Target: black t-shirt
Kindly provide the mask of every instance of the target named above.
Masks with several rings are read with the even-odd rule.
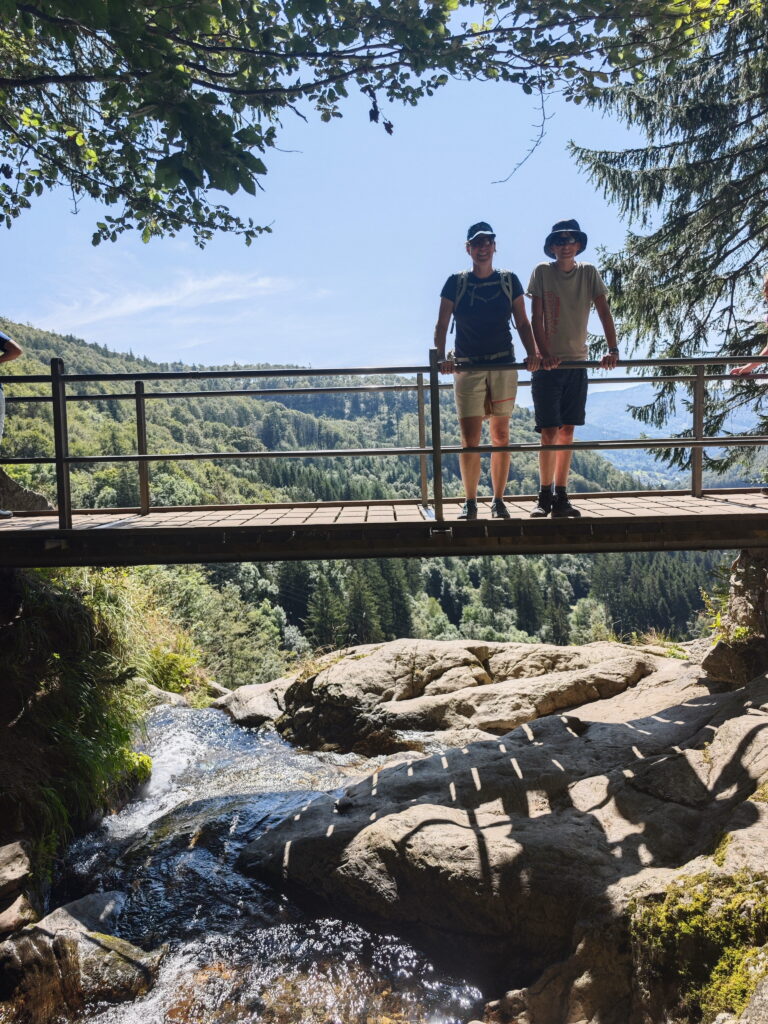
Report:
[[[512,353],[512,336],[509,322],[512,312],[512,305],[501,287],[501,276],[499,271],[486,278],[477,278],[471,271],[467,276],[467,288],[454,311],[456,326],[455,354],[458,358],[488,356],[508,350]],[[457,290],[458,274],[453,274],[447,280],[441,292],[442,297],[454,303]],[[515,274],[510,273],[513,300],[524,294],[521,283]]]

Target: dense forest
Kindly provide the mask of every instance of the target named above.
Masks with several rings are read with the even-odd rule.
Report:
[[[136,580],[179,625],[179,634],[163,640],[154,656],[165,672],[197,666],[228,686],[279,676],[291,663],[319,649],[406,636],[445,639],[462,637],[562,644],[657,631],[673,639],[700,632],[701,590],[715,587],[715,572],[725,559],[721,552],[490,557],[157,567],[131,569]],[[160,390],[211,392],[202,396],[148,399],[149,451],[156,453],[251,451],[404,446],[418,445],[417,399],[413,390],[370,391],[379,379],[291,377],[287,367],[285,378],[147,383],[147,393]],[[415,497],[419,494],[418,458],[373,457],[179,461],[151,466],[151,492],[154,505]],[[13,365],[16,374],[47,373],[51,357],[60,356],[68,373],[122,373],[191,369],[181,364],[161,364],[1,320],[0,325],[22,343],[26,354]],[[131,383],[112,382],[98,386],[104,397],[69,404],[70,451],[74,454],[134,454],[137,446],[134,404],[108,395],[131,393]],[[138,503],[136,466],[128,464],[93,464],[72,470],[73,498],[78,507],[125,507]],[[33,457],[52,453],[51,407],[46,403],[11,403],[3,449],[4,456]],[[573,490],[623,490],[637,483],[599,456],[581,452],[574,457]],[[535,456],[513,454],[509,492],[533,494],[537,485]],[[15,479],[53,498],[55,489],[49,466],[9,466]],[[511,426],[514,441],[535,442],[531,412],[516,408]],[[444,443],[459,443],[452,398],[448,391],[441,398]],[[447,456],[444,466],[446,492],[460,494],[457,459]],[[230,395],[230,390],[294,387],[290,395]],[[368,390],[301,395],[302,386],[364,387]],[[47,393],[45,384],[8,387],[8,396]],[[94,384],[76,384],[72,393],[95,394]],[[141,670],[149,676],[154,670],[149,662]]]

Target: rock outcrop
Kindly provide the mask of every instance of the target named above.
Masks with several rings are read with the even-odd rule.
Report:
[[[124,898],[121,894],[112,892],[88,896],[56,910],[45,918],[0,944],[0,1019],[9,1019],[20,1024],[45,1024],[66,1014],[79,1015],[88,1004],[122,1001],[140,996],[151,987],[165,951],[146,952],[108,933],[120,911]]]
[[[242,726],[258,726],[268,722],[274,722],[284,714],[284,695],[289,686],[295,682],[295,677],[286,677],[263,683],[246,685],[230,691],[212,702],[212,707],[226,711],[235,722]]]
[[[27,891],[31,883],[32,867],[26,843],[16,841],[0,847],[0,935],[13,931],[37,919],[38,915],[30,901]]]
[[[768,771],[768,678],[761,677],[735,692],[710,692],[695,666],[613,643],[570,649],[477,644],[433,645],[425,643],[409,658],[394,645],[361,650],[286,692],[286,705],[304,713],[303,729],[317,741],[343,726],[360,736],[368,724],[395,729],[420,723],[453,724],[455,715],[499,733],[519,713],[524,723],[503,735],[384,768],[341,793],[322,795],[249,845],[239,860],[242,870],[327,899],[337,910],[408,928],[474,967],[484,982],[508,994],[487,1010],[487,1020],[526,1024],[564,1024],[577,1021],[619,1024],[652,1020],[653,993],[639,991],[628,933],[628,906],[657,896],[684,873],[763,871],[768,829],[768,807],[750,798]],[[357,696],[349,675],[357,655]],[[557,713],[560,706],[578,703],[579,712]]]
[[[411,731],[430,732],[436,742],[446,745],[502,735],[521,724],[566,709],[605,699],[644,682],[651,688],[679,674],[681,664],[648,649],[605,641],[578,647],[463,641],[398,640],[390,643],[353,648],[307,677],[294,679],[283,689],[284,714],[277,719],[277,728],[293,741],[306,747],[379,753],[412,747]],[[230,709],[238,698],[227,699]],[[265,719],[272,710],[264,707]]]

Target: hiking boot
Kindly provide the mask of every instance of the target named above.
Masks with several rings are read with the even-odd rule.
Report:
[[[463,505],[460,513],[458,517],[459,520],[476,520],[478,517],[478,510],[477,501],[474,499],[467,499]]]
[[[0,519],[7,519],[13,517],[13,513],[12,511],[0,509]]]
[[[565,490],[555,492],[552,507],[552,518],[564,518],[566,517],[577,518],[581,517],[581,512],[572,505]]]
[[[491,505],[491,514],[492,518],[505,519],[510,519],[510,513],[502,498],[494,498]]]
[[[547,517],[552,510],[554,497],[551,488],[541,489],[538,496],[537,505],[531,513],[531,517]]]

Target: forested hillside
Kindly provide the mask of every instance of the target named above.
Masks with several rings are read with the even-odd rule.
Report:
[[[208,390],[213,397],[147,401],[149,448],[152,453],[358,448],[419,445],[415,391],[362,392],[300,395],[301,386],[364,386],[383,382],[372,378],[290,378],[283,379],[148,383],[146,392]],[[154,505],[272,501],[342,500],[415,497],[420,493],[417,458],[371,457],[348,459],[227,460],[158,464],[151,466],[151,492]],[[14,373],[48,373],[50,358],[61,356],[69,373],[115,373],[199,369],[179,363],[163,364],[110,352],[106,348],[1,320],[0,325],[25,347],[25,356],[14,364]],[[107,400],[68,404],[71,454],[130,454],[136,451],[135,411],[132,402]],[[138,503],[136,466],[107,465],[95,468],[77,468],[72,473],[73,501],[80,507],[126,506]],[[40,404],[10,406],[4,453],[21,457],[52,453],[51,407]],[[574,457],[573,490],[614,490],[632,486],[632,480],[600,457],[586,453]],[[535,455],[513,455],[509,489],[511,493],[534,493],[537,488]],[[14,470],[14,476],[28,486],[54,494],[51,470],[35,466]],[[531,411],[517,408],[512,421],[512,442],[536,442]],[[446,391],[441,398],[444,444],[459,444],[452,396]],[[226,391],[295,386],[297,394],[276,398],[227,396]],[[457,457],[448,457],[444,465],[446,494],[460,494]],[[98,387],[109,393],[129,393],[131,386],[123,382]],[[95,393],[94,385],[71,385],[72,393]],[[45,385],[35,385],[25,393],[46,393]],[[405,378],[389,379],[385,383],[414,383]]]
[[[712,569],[724,560],[721,554],[662,553],[579,556],[460,558],[137,568],[135,574],[180,626],[179,636],[161,642],[157,658],[168,657],[177,670],[199,666],[228,686],[279,676],[292,660],[318,649],[405,636],[569,643],[657,630],[675,638],[696,631],[702,588],[712,589]],[[415,392],[300,394],[301,386],[376,383],[366,379],[291,378],[288,367],[285,380],[271,379],[271,386],[295,384],[294,395],[274,397],[227,396],[226,391],[250,386],[248,381],[173,382],[164,389],[212,391],[211,397],[148,400],[150,452],[185,452],[415,445],[419,442]],[[179,504],[415,497],[419,494],[418,459],[379,457],[180,462],[151,466],[152,504]],[[0,325],[20,341],[26,354],[12,366],[16,373],[47,373],[50,357],[61,356],[68,372],[126,372],[185,369],[182,364],[162,365],[0,319]],[[71,452],[127,454],[137,451],[133,403],[107,399],[69,405]],[[74,502],[83,507],[123,506],[137,503],[136,466],[107,465],[73,471]],[[20,456],[44,455],[53,451],[50,406],[41,403],[10,406],[3,453]],[[613,490],[634,486],[634,481],[597,455],[576,455],[573,490]],[[537,487],[535,456],[513,455],[510,492],[531,494]],[[54,498],[54,482],[47,466],[12,467],[12,476]],[[514,440],[535,441],[531,412],[518,408],[511,423]],[[452,398],[448,392],[442,397],[444,443],[459,443]],[[456,458],[444,460],[447,493],[460,493]],[[112,393],[132,390],[123,382],[107,386]],[[45,393],[45,385],[28,385],[23,393]],[[266,386],[253,377],[250,387]],[[150,381],[147,393],[160,387]]]

